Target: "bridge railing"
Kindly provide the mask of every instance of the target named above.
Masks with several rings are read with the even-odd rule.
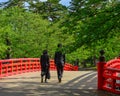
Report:
[[[103,89],[108,91],[111,92],[118,94],[120,94],[120,69],[119,69],[108,67],[109,68],[104,68],[103,75],[104,78]]]
[[[12,59],[0,60],[0,78],[2,77],[11,76],[9,75],[19,74],[23,73],[28,72],[40,71],[41,69],[39,58],[20,58],[18,59]],[[64,69],[64,70],[69,71],[77,71],[78,69],[77,67],[70,64],[66,63]],[[54,60],[50,60],[50,70],[56,70],[55,63],[54,65]]]
[[[107,62],[98,62],[97,66],[98,64],[98,89],[101,90],[105,90],[116,94],[120,94],[120,59],[114,59],[112,60],[111,60]]]

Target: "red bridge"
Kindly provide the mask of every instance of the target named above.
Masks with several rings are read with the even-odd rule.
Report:
[[[14,93],[19,94],[17,93],[25,94],[24,96],[28,96],[26,94],[34,94],[34,96],[36,96],[35,94],[39,92],[44,92],[44,94],[52,94],[52,96],[56,96],[55,94],[57,94],[60,92],[64,92],[57,96],[61,96],[63,94],[65,95],[63,96],[68,96],[72,94],[72,96],[79,96],[77,95],[83,96],[87,96],[91,94],[94,96],[97,94],[99,94],[96,89],[97,89],[97,78],[98,80],[98,90],[106,90],[106,92],[111,92],[119,95],[120,93],[120,59],[117,59],[111,60],[107,62],[98,62],[98,79],[97,77],[96,79],[97,75],[96,71],[78,71],[78,67],[67,63],[66,64],[64,68],[65,72],[64,77],[65,77],[63,82],[61,85],[57,85],[57,83],[55,83],[56,79],[54,77],[56,77],[55,73],[54,72],[56,69],[55,65],[53,60],[50,61],[50,68],[52,76],[53,76],[52,78],[51,82],[48,83],[50,84],[40,84],[40,75],[39,71],[41,70],[40,61],[39,63],[39,58],[21,58],[17,59],[14,59],[0,60],[0,79],[1,77],[0,83],[1,81],[0,86],[1,91],[0,94],[2,96],[6,96],[12,92],[11,94],[12,94],[11,96],[13,96],[13,94]],[[113,96],[108,93],[103,92],[103,94],[108,94],[108,96]],[[20,76],[21,72],[25,74]],[[26,93],[24,91],[25,89],[28,93]],[[32,86],[32,90],[30,86],[30,84]],[[45,90],[47,87],[47,93]],[[76,92],[74,93],[68,93],[70,92]],[[32,81],[29,83],[30,79]],[[40,90],[36,92],[37,89]],[[22,92],[21,89],[24,89]],[[81,94],[85,94],[86,95],[81,95]],[[34,91],[33,93],[33,89],[35,89]],[[102,96],[104,95],[100,95],[98,96]],[[12,84],[12,87],[10,87],[11,85]],[[37,95],[41,96],[40,94]],[[3,94],[8,94],[6,95]],[[26,81],[27,79],[27,83]],[[23,84],[24,82],[24,86]]]
[[[41,69],[39,58],[21,58],[17,59],[14,59],[0,60],[0,78],[3,77],[12,75],[17,74],[28,72],[31,72],[40,71]],[[76,66],[74,66],[70,64],[66,63],[64,67],[64,70],[69,71],[78,71],[78,67]],[[56,70],[56,68],[53,60],[50,60],[50,70]]]

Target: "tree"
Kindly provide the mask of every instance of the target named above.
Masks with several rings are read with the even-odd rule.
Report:
[[[11,53],[13,58],[16,57],[28,57],[32,56],[35,57],[39,55],[40,54],[34,54],[37,52],[43,52],[41,51],[47,47],[42,45],[45,45],[46,41],[45,39],[47,39],[46,33],[49,28],[48,29],[49,22],[45,20],[43,20],[40,16],[40,15],[33,14],[29,12],[24,12],[24,10],[17,7],[13,7],[2,11],[0,17],[0,30],[1,40],[0,38],[3,47],[2,48],[3,53],[2,58],[5,58],[6,50],[10,48],[12,52]]]
[[[82,48],[84,48],[84,51],[88,50],[89,55],[86,56],[88,57],[84,59],[86,59],[90,57],[95,57],[93,56],[99,53],[97,52],[101,49],[105,49],[107,57],[107,60],[111,58],[117,54],[112,52],[112,55],[109,55],[110,50],[113,49],[113,43],[109,43],[109,40],[115,40],[114,36],[119,36],[120,20],[119,16],[120,12],[120,2],[117,0],[79,0],[72,0],[71,3],[71,4],[69,7],[69,13],[67,19],[62,23],[62,27],[64,27],[64,32],[71,34],[74,36],[75,42],[71,45],[74,45],[69,49],[71,53],[69,54],[77,54],[73,56],[77,56],[74,58],[78,58],[79,56],[77,52],[77,50],[82,50]],[[85,57],[84,55],[81,55],[81,57]],[[117,45],[115,46],[118,48],[119,48]],[[68,56],[72,56],[74,55],[70,55]],[[118,50],[117,52],[119,53]],[[83,54],[83,52],[81,53]],[[71,49],[73,50],[70,50]]]
[[[53,21],[57,21],[60,20],[61,17],[63,17],[67,10],[66,6],[64,6],[58,2],[60,2],[60,0],[48,0],[44,1],[40,0],[9,0],[6,2],[4,2],[0,4],[0,8],[1,7],[5,8],[3,9],[12,7],[16,6],[20,8],[23,8],[27,10],[27,11],[31,11],[35,13],[40,13],[38,14],[42,15],[43,18],[49,20],[53,22]]]
[[[8,0],[8,1],[0,3],[0,7],[7,8],[13,7],[18,6],[16,7],[22,8],[26,6],[24,5],[26,1],[29,1],[27,0]]]
[[[61,16],[62,18],[66,12],[67,8],[58,2],[60,2],[60,0],[48,0],[44,2],[43,2],[39,0],[35,0],[30,2],[29,1],[29,6],[30,4],[29,9],[35,13],[38,13],[43,15],[43,18],[49,20],[53,22],[53,21],[57,21],[60,20]]]
[[[13,7],[9,8],[1,10],[0,19],[0,37],[1,35],[0,42],[1,45],[0,50],[1,54],[0,58],[5,58],[7,54],[6,55],[6,51],[9,47],[11,50],[9,51],[10,53],[11,58],[29,57],[39,57],[43,50],[47,49],[48,50],[51,57],[52,59],[55,51],[58,43],[63,42],[63,44],[64,46],[69,43],[70,38],[72,38],[72,37],[66,34],[63,35],[62,29],[59,28],[59,26],[61,22],[51,23],[47,20],[44,20],[40,15],[40,14],[33,13],[28,11],[28,12],[23,9],[16,7]],[[9,40],[10,44],[7,44],[6,41]],[[66,42],[67,40],[67,44]]]
[[[81,46],[85,44],[90,45],[97,42],[94,42],[101,39],[106,39],[112,36],[113,36],[114,32],[113,31],[120,28],[119,25],[120,25],[119,23],[120,19],[118,15],[120,14],[120,2],[108,2],[108,0],[87,0],[89,1],[83,0],[72,0],[70,8],[70,18],[73,18],[69,20],[69,24],[71,25],[67,25],[70,29],[70,27],[73,28],[69,31],[73,31],[71,33],[76,35],[77,45]]]

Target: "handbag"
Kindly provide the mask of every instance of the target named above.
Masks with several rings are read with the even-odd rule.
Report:
[[[50,77],[50,72],[48,72],[47,77],[47,79],[50,79],[51,75]]]

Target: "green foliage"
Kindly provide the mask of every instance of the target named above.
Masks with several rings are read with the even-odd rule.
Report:
[[[60,0],[49,0],[45,2],[42,2],[38,0],[9,0],[9,4],[7,6],[0,10],[0,46],[0,58],[6,58],[7,54],[11,55],[12,58],[27,57],[39,57],[44,49],[47,49],[51,58],[54,58],[54,53],[57,47],[58,42],[63,44],[63,47],[66,54],[67,62],[73,63],[76,59],[80,59],[80,62],[88,63],[87,65],[91,66],[93,62],[96,60],[92,58],[96,57],[97,60],[99,56],[99,50],[103,49],[105,50],[105,54],[106,60],[110,60],[110,59],[114,58],[120,54],[120,43],[119,45],[120,37],[119,39],[120,33],[120,1],[118,0],[72,0],[70,5],[67,11],[66,7],[59,4]],[[26,11],[23,5],[25,2],[29,2],[29,6],[27,10]]]
[[[72,0],[69,11],[68,17],[64,23],[63,26],[65,27],[64,30],[65,31],[66,31],[70,34],[74,35],[75,41],[70,54],[68,58],[69,58],[72,60],[76,58],[82,59],[83,60],[88,59],[94,56],[97,56],[98,59],[99,54],[99,50],[104,49],[106,52],[106,60],[112,59],[112,58],[116,57],[120,50],[119,51],[119,47],[116,36],[119,36],[120,20],[120,16],[119,18],[120,12],[120,2],[116,0],[111,1],[107,0]],[[82,50],[81,53],[82,53],[81,57],[78,50]],[[82,49],[85,47],[85,48],[83,51]]]
[[[17,7],[13,7],[1,11],[0,20],[0,34],[2,38],[0,38],[1,48],[0,46],[1,56],[0,58],[6,58],[6,51],[8,51],[7,48],[9,48],[11,49],[9,53],[11,56],[11,58],[29,57],[39,57],[43,50],[46,49],[48,50],[51,57],[52,58],[54,57],[54,53],[56,49],[58,43],[63,42],[63,45],[65,45],[69,43],[69,39],[73,37],[67,35],[67,34],[62,35],[62,29],[59,29],[59,22],[57,22],[53,24],[50,22],[46,20],[43,20],[41,16],[38,14],[33,13],[24,11],[24,9],[21,9]],[[10,43],[11,44],[7,44],[6,41],[6,36]],[[67,41],[66,43],[64,42]]]
[[[61,19],[59,18],[62,18],[64,13],[66,12],[67,8],[64,6],[60,4],[59,5],[60,0],[48,0],[43,2],[38,0],[33,0],[36,2],[30,1],[28,2],[29,4],[30,5],[28,10],[33,11],[31,12],[42,14],[42,16],[43,18],[51,21],[51,22],[55,22],[59,20]]]
[[[42,50],[46,48],[46,46],[43,47],[44,43],[43,45],[40,43],[44,42],[45,43],[47,38],[46,36],[46,32],[47,32],[49,28],[48,29],[49,22],[44,20],[42,20],[40,16],[29,12],[24,12],[23,10],[16,7],[15,8],[11,8],[3,11],[2,12],[0,20],[1,24],[0,25],[0,32],[2,36],[1,41],[2,39],[4,46],[5,44],[7,48],[8,47],[13,48],[12,49],[12,56],[13,58],[22,57],[29,57],[31,56],[36,57],[40,54],[34,54],[37,52],[41,53]],[[8,33],[8,37],[12,45],[8,46],[6,44],[5,42],[6,33]],[[43,39],[41,41],[41,38],[45,38]],[[3,50],[5,51],[6,48]]]
[[[20,8],[26,7],[24,5],[24,3],[27,1],[29,0],[9,0],[5,2],[1,2],[0,5],[0,7],[2,7],[6,9],[7,8],[14,7],[16,6]]]
[[[0,3],[0,7],[5,9],[8,8],[14,7],[16,6],[20,8],[24,8],[25,10],[30,11],[34,13],[38,13],[45,19],[49,20],[53,22],[53,21],[55,22],[59,20],[60,20],[61,16],[62,18],[64,13],[65,14],[67,10],[67,8],[58,2],[60,2],[60,0],[48,0],[44,1],[40,0],[8,0],[8,1]]]

